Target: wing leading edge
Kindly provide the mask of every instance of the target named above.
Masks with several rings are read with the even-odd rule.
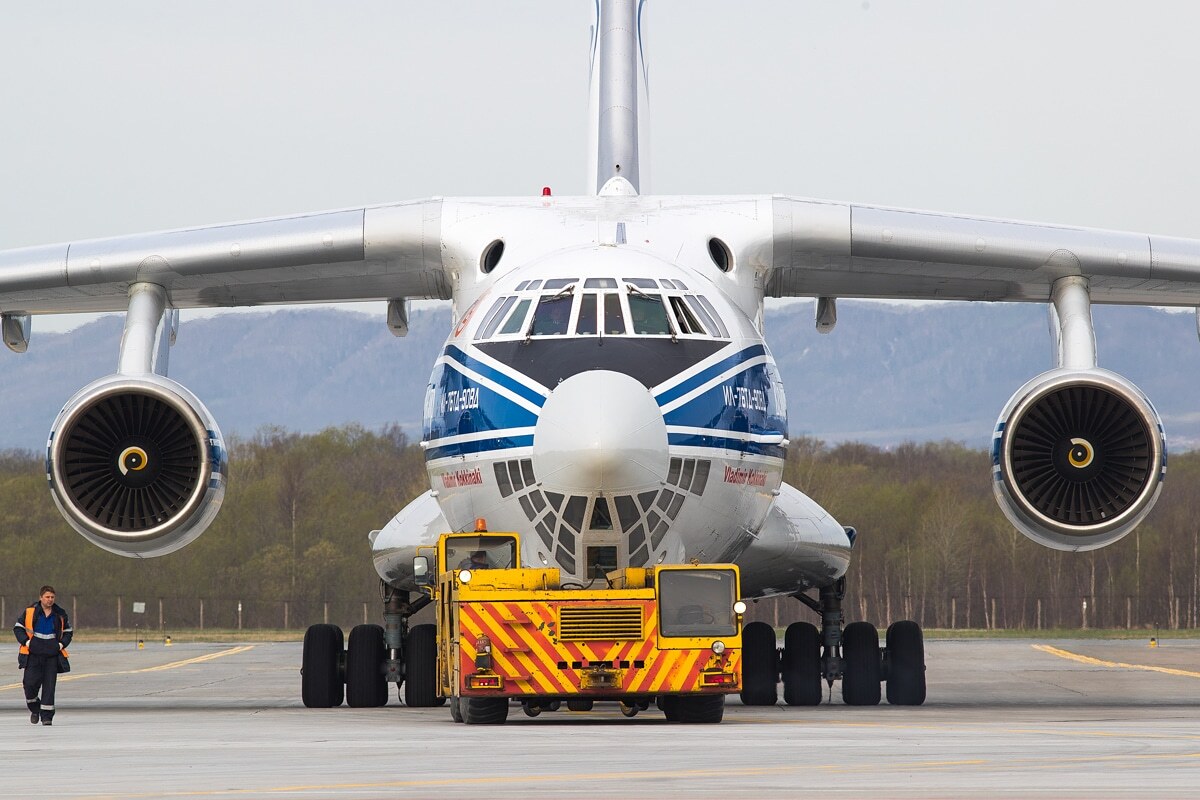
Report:
[[[0,313],[15,314],[122,311],[128,306],[128,285],[141,281],[163,286],[174,308],[187,308],[384,299],[401,297],[447,299],[451,296],[451,277],[443,262],[441,243],[441,199],[377,206],[0,251]]]
[[[773,197],[773,234],[768,247],[753,257],[765,274],[765,293],[769,296],[812,296],[999,301],[1050,301],[1051,284],[1060,277],[1078,275],[1088,278],[1092,302],[1104,303],[1189,306],[1200,306],[1200,240],[812,200]]]

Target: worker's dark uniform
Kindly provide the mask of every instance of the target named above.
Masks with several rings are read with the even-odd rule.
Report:
[[[31,714],[38,714],[42,722],[53,720],[55,711],[55,695],[60,653],[65,656],[67,647],[72,639],[73,633],[66,611],[55,603],[49,616],[45,614],[39,602],[35,602],[23,611],[14,625],[14,633],[21,646],[18,659],[19,667],[24,669],[23,685],[27,704]],[[32,621],[32,629],[26,626]]]

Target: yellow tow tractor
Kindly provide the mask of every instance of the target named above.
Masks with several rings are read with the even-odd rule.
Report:
[[[711,723],[722,720],[725,696],[741,690],[741,628],[745,605],[739,599],[739,569],[733,564],[677,565],[619,569],[585,584],[562,580],[558,568],[524,568],[519,561],[520,546],[518,533],[479,532],[443,534],[430,553],[416,556],[414,567],[416,578],[437,606],[437,697],[449,699],[453,720],[471,724],[504,723],[512,700],[518,700],[527,716],[558,709],[563,701],[572,710],[590,710],[594,701],[618,701],[623,714],[630,718],[656,702],[669,721]]]

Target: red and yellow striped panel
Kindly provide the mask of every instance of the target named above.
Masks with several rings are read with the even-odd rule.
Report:
[[[461,695],[543,696],[584,694],[594,696],[680,694],[696,692],[715,693],[737,691],[740,687],[740,651],[732,646],[718,657],[708,645],[687,649],[659,649],[656,604],[651,600],[622,600],[621,607],[641,606],[644,638],[627,640],[603,639],[563,642],[559,635],[559,607],[565,605],[574,608],[611,606],[612,601],[557,601],[461,602],[458,606]],[[486,635],[492,642],[492,670],[505,679],[501,690],[472,690],[465,687],[465,676],[475,673],[476,643],[480,635]],[[616,674],[614,687],[584,688],[585,672],[598,665]],[[736,677],[731,685],[702,680],[705,672],[730,673]]]

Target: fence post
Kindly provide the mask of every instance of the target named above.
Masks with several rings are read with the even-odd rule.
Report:
[[[283,626],[285,630],[289,628],[289,601],[284,601],[284,607]]]
[[[323,620],[326,625],[329,621],[329,616],[328,601],[323,602]]]
[[[71,618],[73,626],[78,626],[79,622],[77,612],[77,598],[74,594],[72,597],[72,607]],[[6,614],[0,609],[0,619],[6,619]]]
[[[367,602],[363,602],[363,624],[368,624],[368,606]]]
[[[159,629],[161,632],[164,628],[164,618],[163,599],[158,597],[159,623]]]
[[[204,630],[204,602],[203,598],[199,598],[199,626],[200,630]]]
[[[1126,598],[1126,626],[1127,630],[1132,630],[1132,598],[1128,595]]]
[[[122,596],[118,596],[117,605],[117,627],[118,631],[122,630],[122,616],[121,618],[123,600]]]
[[[242,630],[242,602],[238,600],[237,607],[237,621],[238,631]]]
[[[6,596],[0,596],[0,620],[7,620],[6,601]],[[72,616],[75,617],[74,613]]]
[[[951,629],[955,629],[957,616],[956,611],[956,604],[957,598],[952,596],[951,601]]]

